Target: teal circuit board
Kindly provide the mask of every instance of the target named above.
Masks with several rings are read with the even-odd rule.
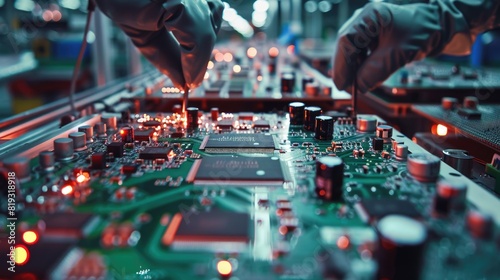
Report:
[[[496,215],[481,206],[485,191],[443,163],[430,170],[436,174],[432,181],[414,177],[408,167],[408,158],[427,153],[391,127],[392,135],[376,135],[375,130],[360,132],[355,120],[344,116],[335,119],[332,139],[318,140],[315,131],[305,130],[303,126],[290,124],[290,114],[200,112],[197,123],[181,118],[180,114],[162,113],[132,114],[130,119],[122,119],[118,116],[94,116],[89,123],[94,131],[84,130],[86,141],[74,150],[56,150],[53,139],[45,143],[33,143],[17,155],[13,155],[17,176],[8,167],[12,159],[3,159],[2,176],[8,186],[15,185],[15,213],[9,213],[9,187],[2,188],[1,272],[1,279],[347,279],[500,279],[499,250]],[[460,180],[466,191],[453,189],[449,194],[438,194],[436,182]],[[328,162],[340,163],[341,171],[320,180],[317,169],[329,168]],[[395,150],[398,144],[409,150],[396,156]],[[332,189],[338,190],[338,196],[327,196]],[[24,158],[28,160],[26,171],[21,168]],[[324,165],[319,164],[323,158],[333,158]],[[36,146],[45,147],[33,154]],[[8,227],[14,222],[15,233]],[[38,154],[46,149],[49,155]],[[66,133],[78,131],[77,126]],[[109,124],[105,130],[101,122]],[[52,165],[50,158],[56,154]]]

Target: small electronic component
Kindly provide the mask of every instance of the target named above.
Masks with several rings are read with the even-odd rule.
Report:
[[[122,142],[112,142],[107,145],[107,151],[108,153],[112,153],[115,158],[119,158],[123,157],[124,153],[124,143]]]
[[[208,157],[195,161],[187,177],[187,181],[203,185],[241,185],[245,186],[252,185],[264,186],[275,185],[281,185],[285,182],[285,178],[280,161],[277,157],[242,157],[220,156]]]
[[[172,148],[168,147],[146,147],[141,151],[139,153],[139,158],[142,159],[146,160],[163,159],[168,159],[168,155]]]
[[[372,223],[373,222],[379,220],[385,216],[390,215],[399,215],[411,217],[416,218],[420,217],[420,214],[412,203],[408,201],[388,198],[382,199],[365,199],[356,204],[355,208],[360,217],[366,222]]]
[[[152,129],[147,129],[145,130],[135,130],[134,133],[133,139],[140,142],[144,141],[148,142],[152,136],[154,132],[154,130]]]
[[[94,227],[97,223],[98,217],[92,214],[88,213],[73,213],[59,212],[57,213],[49,214],[42,217],[42,219],[45,223],[46,228],[45,232],[45,236],[57,237],[70,238],[80,238],[86,236]]]
[[[272,153],[273,151],[278,149],[278,143],[276,142],[276,138],[269,134],[240,134],[233,133],[229,134],[213,134],[205,136],[204,140],[199,148],[209,153]]]
[[[207,250],[220,252],[226,250],[232,252],[237,252],[243,250],[250,239],[249,232],[250,216],[246,213],[214,211],[208,212],[196,212],[178,213],[174,215],[162,238],[162,244],[171,247],[176,250],[190,250],[203,251]]]

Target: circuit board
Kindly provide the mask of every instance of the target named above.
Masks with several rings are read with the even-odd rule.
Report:
[[[142,113],[124,117],[116,115],[90,115],[78,126],[63,127],[40,141],[14,149],[2,159],[4,179],[16,187],[14,213],[5,211],[9,203],[2,189],[2,250],[0,276],[6,279],[169,279],[378,279],[499,279],[500,273],[498,262],[499,244],[494,232],[498,221],[498,199],[429,154],[375,116],[339,117],[328,123],[330,132],[307,129],[297,121],[297,115],[285,114],[202,112],[188,107],[189,117],[168,113]],[[9,264],[11,246],[15,246],[15,265]],[[454,183],[451,194],[443,194],[437,190],[447,190]],[[8,226],[15,223],[13,234]],[[396,251],[399,258],[389,256]]]
[[[500,106],[493,104],[480,104],[473,110],[468,110],[464,108],[459,108],[455,110],[446,110],[438,105],[416,105],[412,107],[415,112],[433,120],[433,121],[445,124],[453,128],[458,132],[467,136],[490,147],[496,151],[500,151],[500,138],[499,140],[500,122],[498,116],[500,112]]]

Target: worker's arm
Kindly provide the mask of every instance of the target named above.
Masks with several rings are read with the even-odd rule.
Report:
[[[409,62],[442,53],[461,55],[467,54],[470,50],[473,42],[478,34],[487,30],[500,26],[500,0],[440,0],[422,4],[396,5],[385,3],[371,3],[356,12],[344,25],[339,32],[333,58],[333,79],[337,87],[342,90],[351,91],[355,78],[359,91],[365,92],[379,85],[395,71]]]
[[[201,83],[211,54],[222,19],[223,4],[218,0],[102,0],[96,0],[97,6],[121,28],[132,40],[134,44],[148,60],[171,79],[177,88],[194,88]]]

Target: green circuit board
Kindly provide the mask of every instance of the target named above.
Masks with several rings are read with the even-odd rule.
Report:
[[[421,279],[498,279],[500,275],[498,260],[499,247],[494,238],[479,238],[469,231],[466,216],[475,206],[468,203],[466,208],[443,217],[434,214],[433,205],[436,192],[436,182],[420,182],[408,174],[406,158],[395,157],[393,142],[409,144],[410,140],[397,132],[384,142],[381,150],[373,147],[374,132],[364,133],[357,131],[355,121],[345,116],[335,121],[333,140],[317,140],[314,132],[305,130],[302,125],[291,125],[288,114],[261,114],[257,113],[221,114],[213,121],[210,114],[199,114],[199,129],[187,130],[178,114],[135,114],[130,122],[120,122],[116,130],[108,130],[107,135],[96,135],[69,159],[56,161],[53,171],[41,169],[37,155],[31,158],[31,179],[20,184],[16,242],[23,245],[31,253],[25,263],[16,265],[16,273],[12,274],[5,268],[0,273],[2,277],[25,279],[376,279],[378,267],[377,254],[379,239],[376,224],[385,215],[393,214],[407,216],[418,221],[428,230],[423,261],[419,266]],[[316,163],[321,157],[339,157],[344,164],[341,199],[326,199],[318,196],[316,185]],[[135,130],[134,140],[123,144],[123,126]],[[27,245],[22,234],[28,231],[35,232],[38,241]],[[8,252],[7,242],[2,242],[2,252]],[[375,210],[365,210],[368,204]]]

